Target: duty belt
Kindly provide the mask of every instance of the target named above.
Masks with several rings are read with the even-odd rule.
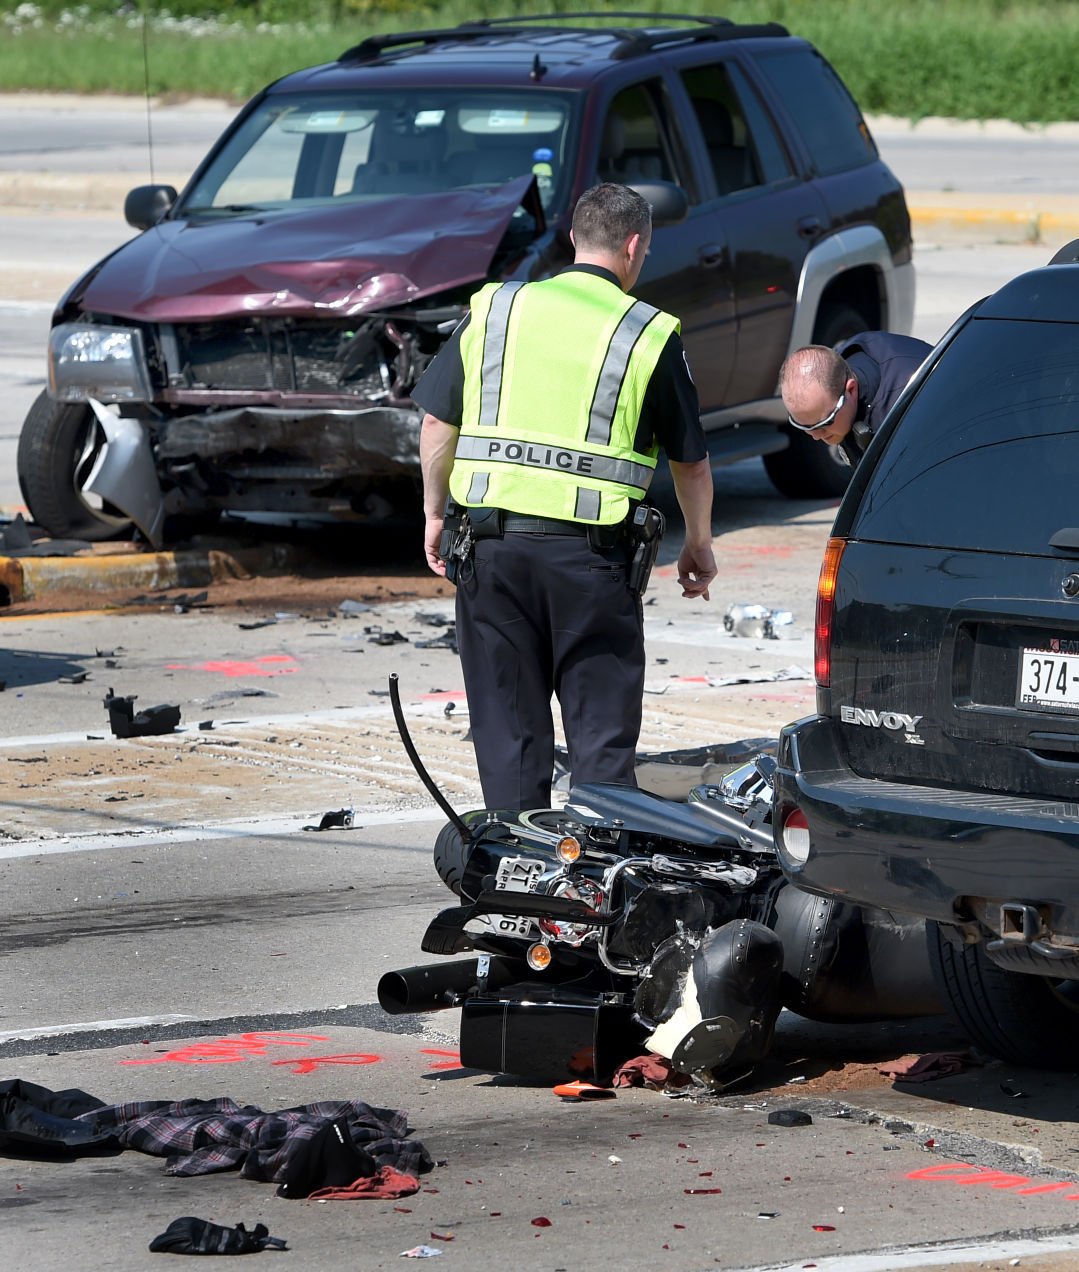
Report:
[[[584,537],[588,535],[589,528],[586,524],[561,520],[540,518],[509,513],[504,513],[501,519],[502,530],[506,532],[529,533],[558,536],[569,536]]]

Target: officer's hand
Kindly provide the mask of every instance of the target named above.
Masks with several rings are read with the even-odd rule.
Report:
[[[427,562],[430,569],[439,576],[446,576],[446,564],[440,557],[438,552],[444,524],[444,517],[440,516],[428,515],[425,522],[424,549]]]
[[[677,560],[678,582],[683,589],[682,596],[688,598],[702,597],[705,601],[709,601],[709,585],[718,572],[711,546],[692,548],[688,545],[684,545]]]

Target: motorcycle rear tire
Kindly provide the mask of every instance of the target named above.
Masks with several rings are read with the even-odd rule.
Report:
[[[433,857],[435,868],[442,881],[457,895],[461,895],[461,886],[469,850],[469,846],[462,838],[457,828],[452,822],[448,822],[439,833],[434,844]]]

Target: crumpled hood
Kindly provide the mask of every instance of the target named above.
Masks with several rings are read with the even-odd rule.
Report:
[[[392,306],[488,277],[493,255],[533,178],[524,176],[493,190],[463,190],[427,195],[414,195],[298,211],[255,213],[230,217],[167,221],[143,233],[109,257],[78,299],[83,310],[146,321],[195,321],[271,313],[312,316],[351,315]]]

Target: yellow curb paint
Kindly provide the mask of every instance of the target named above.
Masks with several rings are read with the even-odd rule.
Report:
[[[136,588],[153,591],[176,587],[202,586],[227,579],[250,577],[249,572],[229,553],[217,549],[203,552],[186,551],[89,557],[46,557],[0,558],[0,581],[4,578],[4,565],[15,565],[21,572],[20,599],[37,599],[48,593],[70,589],[86,591],[104,591],[122,588]]]

